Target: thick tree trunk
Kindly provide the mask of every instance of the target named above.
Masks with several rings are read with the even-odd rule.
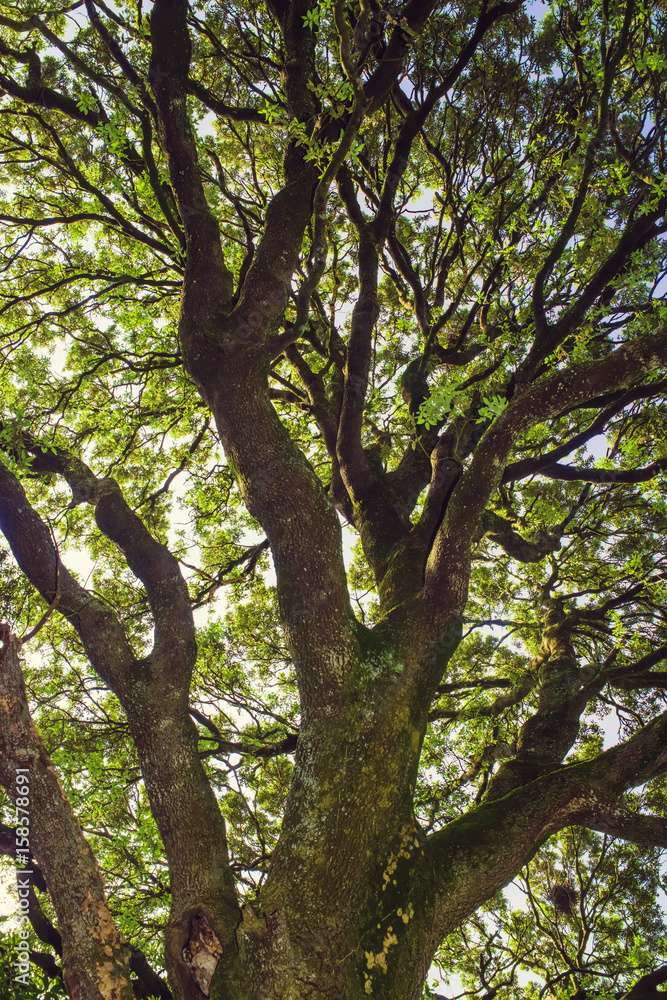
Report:
[[[429,894],[419,873],[426,843],[414,820],[411,804],[424,725],[420,712],[410,704],[400,683],[401,667],[394,664],[394,683],[385,663],[368,659],[365,667],[383,672],[381,684],[366,685],[337,718],[316,721],[300,735],[292,786],[269,878],[256,903],[245,908],[237,936],[238,951],[224,956],[212,983],[211,996],[215,1000],[301,1000],[312,997],[351,1000],[369,996],[407,999],[418,998],[434,947],[424,922],[415,920],[417,900],[423,905]]]

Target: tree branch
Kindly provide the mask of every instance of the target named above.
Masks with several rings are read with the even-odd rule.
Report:
[[[10,637],[0,651],[0,780],[12,801],[21,796],[17,782],[18,773],[27,774],[29,782],[30,818],[30,843],[50,889],[63,940],[63,978],[72,996],[80,992],[93,1000],[104,1000],[110,993],[122,1000],[133,1000],[134,996],[129,974],[129,949],[116,927],[106,902],[102,880],[93,855],[59,781],[53,766],[30,715],[19,658],[19,643]],[[30,883],[28,875],[19,882]],[[19,823],[23,814],[19,809]]]
[[[555,416],[565,408],[580,404],[604,391],[624,387],[662,365],[667,343],[667,333],[663,332],[654,336],[640,338],[622,345],[604,359],[575,366],[542,379],[528,389],[519,389],[505,412],[495,420],[478,445],[469,468],[463,474],[450,499],[445,517],[434,543],[427,565],[423,601],[431,616],[440,607],[450,615],[453,609],[462,611],[467,595],[470,561],[470,545],[479,519],[492,493],[502,480],[506,459],[516,438],[535,423]]]
[[[493,801],[486,802],[427,838],[424,857],[415,859],[411,867],[410,882],[415,901],[419,899],[423,909],[423,892],[429,899],[429,888],[435,880],[436,892],[424,918],[430,932],[440,937],[460,925],[461,921],[511,879],[550,835],[567,826],[580,825],[595,829],[614,824],[617,835],[665,846],[667,833],[664,821],[648,816],[634,816],[625,812],[619,798],[626,790],[667,772],[667,713],[662,714],[630,740],[601,754],[593,760],[561,766]]]
[[[200,174],[197,152],[187,108],[188,74],[191,51],[190,37],[187,26],[187,3],[183,0],[156,0],[151,17],[152,54],[150,68],[150,81],[158,111],[161,138],[168,158],[170,174],[185,232],[187,257],[182,300],[181,337],[185,347],[201,324],[212,333],[216,332],[213,326],[232,296],[233,275],[225,263],[221,246],[219,225],[207,202]]]
[[[6,467],[0,463],[0,526],[26,576],[48,601],[52,599],[57,565],[61,596],[58,609],[76,628],[94,668],[117,695],[127,715],[131,734],[136,746],[148,795],[169,863],[172,898],[170,923],[167,932],[167,962],[180,991],[177,1000],[189,1000],[196,985],[194,973],[182,957],[192,932],[191,917],[202,913],[222,948],[232,938],[238,919],[234,881],[229,862],[224,822],[198,754],[196,730],[188,715],[189,685],[196,652],[188,594],[175,558],[152,538],[141,521],[128,508],[116,484],[95,478],[84,464],[60,451],[50,455],[33,445],[40,471],[57,471],[69,479],[77,501],[93,502],[103,530],[119,545],[136,545],[137,552],[126,557],[143,576],[157,615],[163,619],[157,640],[158,620],[153,652],[143,660],[135,659],[117,617],[78,585],[58,559],[48,530],[29,503],[23,489]],[[175,588],[174,621],[169,621],[169,588]]]
[[[598,807],[587,825],[592,829],[605,833],[613,837],[633,842],[641,845],[667,848],[667,822],[659,816],[635,813],[622,804],[615,802],[611,802],[605,809],[604,803]]]
[[[541,561],[547,554],[556,551],[560,548],[560,536],[554,533],[543,531],[537,531],[532,539],[526,539],[515,530],[511,522],[502,517],[492,510],[486,510],[480,517],[477,528],[471,541],[477,541],[486,536],[501,547],[511,558],[524,563],[532,563]]]
[[[122,628],[115,615],[104,603],[80,586],[65,567],[60,563],[49,530],[32,508],[21,485],[4,464],[0,463],[0,528],[8,541],[18,565],[32,584],[49,604],[53,602],[59,584],[60,594],[58,610],[73,626],[83,641],[84,647],[96,671],[108,686],[123,700],[129,697],[135,658]]]
[[[541,468],[539,474],[548,478],[563,481],[580,481],[594,483],[627,484],[637,484],[649,481],[654,478],[663,470],[667,468],[667,459],[661,459],[644,468],[627,470],[609,469],[591,469],[555,464]]]
[[[536,458],[528,458],[509,464],[504,470],[502,483],[512,483],[538,473],[543,469],[554,464],[586,443],[598,434],[602,433],[610,420],[627,406],[638,399],[649,397],[667,388],[667,381],[661,381],[620,393],[612,404],[595,417],[588,427],[551,451]]]
[[[123,553],[131,570],[145,586],[153,615],[155,642],[153,653],[165,672],[164,679],[179,677],[178,687],[188,686],[196,655],[196,646],[190,598],[178,562],[168,549],[152,536],[141,519],[133,512],[125,500],[115,480],[98,478],[87,465],[70,453],[56,447],[45,449],[25,435],[22,442],[32,457],[31,470],[40,474],[56,473],[65,479],[72,490],[73,506],[86,502],[93,505],[97,526]]]

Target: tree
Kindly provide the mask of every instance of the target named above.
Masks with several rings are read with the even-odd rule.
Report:
[[[2,562],[5,628],[0,676],[0,779],[7,795],[2,850],[16,853],[12,801],[31,848],[30,923],[49,952],[32,948],[31,959],[75,1000],[147,997],[230,1000],[417,998],[441,942],[463,933],[469,956],[439,951],[461,973],[489,924],[475,914],[526,866],[563,909],[580,892],[548,875],[549,837],[576,826],[584,872],[595,867],[593,831],[629,842],[632,864],[654,866],[667,841],[664,801],[667,762],[665,568],[665,301],[667,29],[665,5],[620,0],[556,3],[538,21],[520,1],[471,3],[280,0],[235,4],[155,0],[151,10],[93,0],[59,5],[38,0],[3,7],[0,46],[3,253],[0,525],[8,546]],[[660,924],[647,919],[626,949],[606,945],[595,968],[564,941],[535,960],[549,990],[594,996],[601,968],[613,987],[658,996]],[[67,568],[76,551],[89,553],[90,573]]]

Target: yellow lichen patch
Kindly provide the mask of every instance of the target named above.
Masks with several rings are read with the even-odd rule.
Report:
[[[398,940],[396,936],[393,932],[393,928],[389,926],[383,940],[383,946],[382,951],[377,953],[369,952],[364,952],[368,969],[379,968],[386,974],[387,970],[386,957],[391,946],[398,944]]]
[[[400,846],[397,853],[391,852],[385,869],[383,873],[383,884],[382,889],[385,890],[390,883],[397,884],[396,880],[390,877],[395,873],[399,859],[403,858],[410,861],[412,849],[419,847],[419,842],[415,834],[414,828],[409,824],[405,824],[401,830],[401,839]]]
[[[391,880],[391,876],[396,869],[397,863],[397,857],[391,852],[388,862],[382,877],[384,883],[382,887],[384,892]]]
[[[321,797],[319,804],[319,808],[323,813],[328,811],[334,806],[336,802],[336,798],[332,793],[328,792]]]

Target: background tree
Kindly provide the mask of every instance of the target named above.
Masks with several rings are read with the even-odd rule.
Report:
[[[665,274],[667,14],[660,3],[556,3],[538,23],[520,3],[342,2],[192,3],[156,0],[152,8],[87,3],[6,5],[0,15],[2,206],[0,517],[5,628],[0,673],[0,780],[8,795],[2,849],[12,854],[16,766],[29,768],[31,841],[37,872],[30,902],[35,964],[73,999],[146,997],[231,1000],[418,998],[434,955],[465,978],[476,949],[487,996],[517,987],[520,963],[540,975],[546,992],[594,996],[598,985],[655,992],[661,981],[656,849],[666,847],[665,580]],[[609,885],[612,861],[647,871],[647,883],[597,912],[588,885]],[[500,935],[488,941],[489,918],[473,916],[526,866],[527,916],[496,906]],[[600,944],[612,925],[638,909],[643,892],[650,907],[634,942]],[[563,840],[563,870],[579,861],[580,883],[557,882],[547,838],[576,826]],[[520,928],[541,946],[527,957]]]

